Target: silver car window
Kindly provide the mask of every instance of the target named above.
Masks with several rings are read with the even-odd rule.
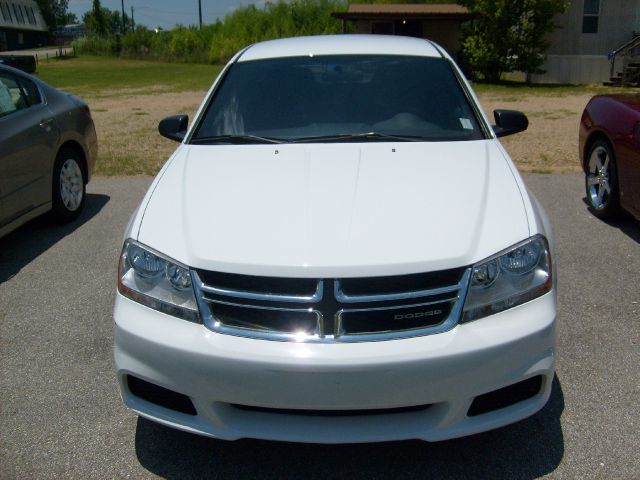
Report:
[[[28,106],[36,105],[42,102],[42,98],[39,90],[35,83],[25,78],[19,78],[18,81],[23,90]]]
[[[0,117],[5,116],[17,110],[27,108],[28,104],[22,90],[19,85],[13,77],[6,76],[5,74],[0,73]]]

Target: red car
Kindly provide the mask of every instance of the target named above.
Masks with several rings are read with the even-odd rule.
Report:
[[[586,197],[593,213],[600,218],[609,219],[621,208],[631,213],[636,219],[640,220],[640,94],[628,94],[601,95],[591,98],[582,115],[579,134],[579,153],[585,176]]]

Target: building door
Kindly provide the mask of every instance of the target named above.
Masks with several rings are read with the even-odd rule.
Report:
[[[8,46],[6,34],[4,31],[0,31],[0,51],[4,51],[8,50]]]

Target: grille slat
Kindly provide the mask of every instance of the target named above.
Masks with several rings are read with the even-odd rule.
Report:
[[[439,333],[454,327],[458,322],[469,282],[470,268],[405,276],[337,279],[308,279],[261,277],[198,271],[193,273],[199,307],[205,324],[212,330],[227,334],[271,340],[319,342],[351,342],[387,340]],[[384,278],[388,278],[388,286],[384,286]],[[210,280],[224,282],[211,284]],[[409,289],[399,292],[400,287]]]

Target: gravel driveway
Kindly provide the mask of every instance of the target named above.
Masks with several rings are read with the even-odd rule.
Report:
[[[116,262],[126,221],[151,181],[148,177],[97,179],[90,185],[87,207],[78,223],[62,227],[50,225],[46,219],[36,220],[0,241],[0,478],[153,478],[345,478],[533,478],[548,475],[553,478],[638,478],[640,472],[639,448],[640,324],[640,224],[627,218],[611,225],[597,220],[585,209],[580,175],[530,175],[525,179],[551,215],[559,251],[559,358],[557,378],[549,405],[534,417],[503,429],[463,439],[432,444],[413,441],[379,444],[331,446],[303,445],[247,440],[228,443],[185,434],[139,419],[121,405],[111,360],[112,337],[111,312],[115,286]]]

